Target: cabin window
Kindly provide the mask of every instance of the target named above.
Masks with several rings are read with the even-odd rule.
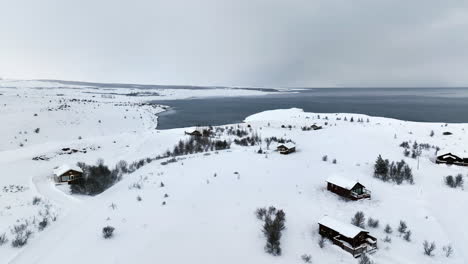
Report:
[[[355,187],[353,191],[358,194],[361,195],[359,194],[363,194],[363,189],[360,185],[359,187]]]
[[[62,176],[62,181],[69,181],[69,178],[71,177],[67,176]]]

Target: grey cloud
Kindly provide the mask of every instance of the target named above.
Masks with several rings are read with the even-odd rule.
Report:
[[[461,1],[418,0],[414,1],[392,0],[314,0],[240,0],[224,1],[218,0],[166,1],[56,0],[30,1],[24,0],[0,0],[0,76],[22,78],[52,78],[96,81],[171,84],[258,86],[468,86],[468,36],[468,2]]]

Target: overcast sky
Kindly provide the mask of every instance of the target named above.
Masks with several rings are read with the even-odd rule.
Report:
[[[468,1],[447,0],[199,0],[72,0],[0,0],[0,77],[28,79],[35,78],[111,82],[166,84],[290,87],[343,86],[468,86]]]

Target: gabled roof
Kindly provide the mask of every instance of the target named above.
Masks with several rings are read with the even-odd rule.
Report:
[[[445,157],[450,156],[455,159],[460,160],[462,159],[458,156],[451,153],[447,153],[442,155],[441,155],[436,158],[447,158]]]
[[[353,180],[345,178],[338,176],[332,176],[326,180],[329,183],[339,186],[348,190],[350,190],[358,183],[363,185],[356,180]]]
[[[295,148],[295,144],[291,142],[287,142],[289,143],[280,143],[276,146],[279,147],[283,146],[289,149],[294,148]]]
[[[325,226],[334,230],[340,233],[340,234],[349,238],[353,238],[357,236],[359,233],[364,232],[368,233],[368,231],[366,230],[353,225],[352,224],[344,223],[333,218],[328,216],[324,216],[323,218],[319,220],[318,224]]]
[[[56,176],[60,176],[67,172],[71,170],[83,173],[82,169],[76,166],[71,166],[67,164],[63,164],[65,165],[60,166],[53,170],[54,175]]]

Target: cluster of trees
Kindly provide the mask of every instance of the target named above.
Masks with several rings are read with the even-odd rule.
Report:
[[[238,145],[245,146],[253,146],[261,143],[262,141],[261,137],[257,134],[255,133],[250,136],[239,139],[234,139],[234,143]]]
[[[406,141],[405,141],[400,144],[400,147],[404,148],[404,149],[403,153],[405,157],[410,157],[415,159],[422,155],[422,150],[428,150],[432,148],[436,150],[436,152],[440,150],[440,148],[436,146],[425,143],[418,144],[416,141],[410,146],[410,142]]]
[[[280,241],[282,234],[282,232],[285,228],[285,214],[283,210],[277,210],[275,207],[271,206],[268,209],[264,208],[258,208],[256,211],[256,215],[258,219],[264,221],[262,231],[265,236],[267,241],[265,247],[265,251],[270,254],[277,256],[281,255],[281,250]]]
[[[71,192],[77,194],[95,195],[101,193],[111,186],[121,178],[122,174],[128,172],[127,163],[125,162],[119,162],[115,168],[111,170],[108,166],[103,163],[105,162],[101,159],[97,161],[96,165],[88,165],[82,162],[78,162],[77,165],[79,167],[83,170],[83,177],[75,182],[71,186]]]
[[[403,160],[396,162],[392,162],[390,163],[388,159],[383,159],[380,154],[375,162],[374,169],[374,177],[382,180],[386,182],[388,181],[392,181],[398,184],[400,184],[406,181],[413,184],[414,182],[412,171],[408,164]]]
[[[178,144],[174,146],[173,151],[166,151],[166,156],[178,156],[190,154],[210,151],[219,150],[229,149],[231,143],[225,140],[215,140],[208,137],[203,136],[201,137],[193,136],[186,140],[180,140]]]
[[[240,138],[243,137],[244,137],[250,134],[248,130],[240,128],[240,126],[236,127],[231,126],[226,128],[226,133],[229,135],[234,135]]]
[[[401,220],[397,229],[397,230],[402,238],[407,241],[410,242],[412,233],[408,228],[408,227],[405,221]],[[356,212],[356,213],[351,220],[351,224],[361,228],[365,228],[366,223],[366,219],[364,213],[361,211]],[[378,228],[379,226],[379,220],[370,217],[367,222],[367,226],[371,228]],[[390,225],[387,224],[384,229],[385,233],[389,234],[393,233],[393,230]],[[390,242],[391,240],[388,236],[383,240],[386,242]]]
[[[445,181],[446,185],[452,188],[456,188],[458,187],[462,188],[464,182],[462,174],[458,174],[458,175],[454,177],[450,175],[445,177]]]

